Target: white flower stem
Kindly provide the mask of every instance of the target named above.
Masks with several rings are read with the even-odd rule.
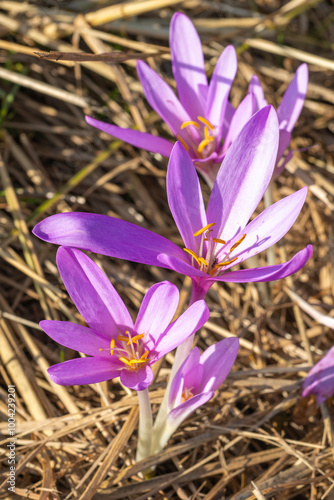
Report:
[[[171,385],[176,373],[191,351],[195,334],[193,334],[188,339],[178,346],[175,355],[174,361],[169,379],[167,385],[165,393],[158,412],[153,428],[151,454],[156,453],[161,450],[168,440],[170,436],[176,428],[172,430],[168,427],[166,422],[168,411],[168,402]],[[189,302],[189,306],[200,299],[204,299],[209,287],[206,288],[198,287],[193,280],[191,297]]]
[[[139,422],[138,439],[138,443],[136,457],[137,462],[141,460],[150,456],[152,433],[152,413],[148,389],[137,392],[138,396],[139,404]]]

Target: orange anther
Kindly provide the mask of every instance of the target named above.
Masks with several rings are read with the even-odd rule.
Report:
[[[208,230],[210,228],[215,225],[215,223],[211,223],[207,225],[193,234],[194,237],[196,237],[201,234]]]
[[[240,245],[245,238],[246,236],[246,234],[242,234],[244,235],[231,247],[230,252],[232,251]]]
[[[187,127],[192,125],[193,126],[198,129],[199,129],[199,124],[195,121],[190,120],[188,121],[183,122],[180,128],[181,128],[181,130]]]
[[[215,127],[212,125],[210,121],[203,117],[199,116],[198,115],[197,119],[208,127],[209,129],[214,130]]]
[[[179,134],[176,136],[177,138],[181,143],[188,153],[189,150],[189,147],[188,146]]]

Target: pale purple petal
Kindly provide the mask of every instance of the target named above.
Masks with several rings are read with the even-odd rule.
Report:
[[[84,326],[65,321],[43,320],[40,325],[47,335],[58,343],[66,347],[88,355],[106,357],[110,358],[110,334],[109,338],[96,331],[94,331]],[[103,348],[103,352],[99,350]]]
[[[268,105],[268,103],[264,96],[264,94],[262,86],[259,79],[256,75],[253,75],[250,81],[248,91],[254,94],[256,99],[256,108],[254,112],[256,112],[264,107]]]
[[[278,120],[279,118],[280,128],[283,128],[289,132],[291,132],[298,119],[304,104],[307,91],[308,79],[308,69],[306,64],[304,62],[297,70],[293,79],[287,89],[277,110]]]
[[[223,146],[223,150],[226,152],[238,135],[245,125],[251,118],[254,114],[256,110],[256,100],[254,94],[249,93],[242,101],[239,105],[234,114],[227,134]]]
[[[148,365],[136,371],[137,370],[131,370],[123,369],[120,374],[120,380],[123,385],[131,389],[139,391],[144,390],[150,385],[153,379],[153,373],[151,368]]]
[[[203,300],[199,300],[187,308],[187,310],[178,318],[174,321],[160,337],[155,347],[155,352],[156,354],[153,359],[153,363],[175,348],[202,327],[208,319],[210,315],[209,309]],[[153,348],[149,348],[150,352]]]
[[[282,157],[290,142],[291,137],[291,133],[288,132],[284,129],[280,129],[279,132],[279,144],[276,163],[278,162],[281,157]]]
[[[200,39],[194,26],[188,17],[181,13],[175,13],[172,18],[170,26],[170,32],[169,43],[171,51],[173,73],[176,82],[178,94],[182,104],[192,119],[196,120],[198,115],[204,116],[205,104],[207,96],[208,85],[204,67],[204,59]]]
[[[212,279],[213,281],[234,282],[240,283],[253,282],[260,282],[273,281],[287,277],[301,269],[312,255],[312,246],[308,245],[307,247],[297,253],[292,259],[285,263],[276,265],[250,269],[245,269],[237,271],[230,271]]]
[[[216,224],[213,228],[212,236],[221,238],[229,241],[240,229],[244,228],[261,199],[271,179],[276,159],[278,143],[278,125],[276,113],[272,107],[268,106],[256,113],[247,123],[229,149],[218,173],[209,202],[207,212],[207,222]]]
[[[207,224],[206,219],[204,203],[198,176],[195,168],[188,154],[181,143],[177,142],[172,151],[167,172],[167,193],[169,206],[175,221],[186,247],[196,252],[196,241],[193,235],[196,232]]]
[[[304,397],[314,393],[317,397],[317,401],[320,406],[327,398],[334,394],[334,347],[332,347],[322,359],[317,363],[313,367],[308,374],[303,383],[302,390],[303,390],[302,395]]]
[[[173,146],[171,142],[163,138],[151,135],[151,134],[125,128],[123,128],[94,119],[86,115],[85,119],[88,124],[100,130],[109,134],[114,137],[132,145],[155,153],[160,153],[162,156],[169,157]]]
[[[194,395],[198,393],[203,391],[200,390],[202,380],[204,371],[203,366],[200,364],[195,365],[197,366],[188,367],[188,369],[184,371],[184,388],[186,388],[190,390]]]
[[[233,117],[235,112],[235,110],[231,103],[228,100],[226,103],[225,111],[223,119],[223,125],[221,133],[222,137],[225,139]]]
[[[223,382],[229,373],[234,363],[237,356],[239,345],[239,338],[227,338],[211,346],[204,351],[201,357],[200,362],[203,367],[203,376],[199,392],[215,391]]]
[[[57,265],[61,276],[68,292],[80,313],[91,328],[108,338],[114,337],[118,334],[123,333],[123,330],[133,327],[133,322],[127,309],[117,292],[101,269],[86,255],[78,250],[64,247],[60,247],[57,253]]]
[[[166,281],[154,285],[148,290],[144,297],[138,313],[137,319],[135,323],[135,330],[138,334],[143,333],[152,340],[159,336],[167,327],[173,318],[177,308],[179,300],[179,292],[176,286]]]
[[[223,123],[223,119],[225,112],[226,105],[231,86],[235,77],[237,69],[237,60],[236,51],[232,45],[226,47],[220,56],[215,67],[213,74],[210,81],[206,106],[206,112],[205,117],[215,126],[219,129],[218,135],[220,136]]]
[[[176,245],[170,241],[150,231],[119,219],[103,215],[76,212],[59,214],[48,217],[35,226],[33,233],[44,241],[70,247],[74,247],[108,256],[161,267],[168,267],[158,260],[158,256],[166,252],[184,260],[184,252]]]
[[[147,100],[151,106],[167,124],[175,136],[178,134],[186,141],[188,137],[187,129],[181,130],[182,123],[190,120],[190,117],[183,107],[182,105],[175,95],[173,91],[165,81],[143,61],[137,61],[137,70],[139,78],[143,87],[144,93]],[[196,131],[192,132],[196,135]]]
[[[168,413],[167,418],[167,422],[171,425],[176,428],[187,418],[198,408],[208,402],[214,395],[214,391],[210,391],[212,392],[202,393],[194,396],[178,406]]]
[[[101,357],[90,357],[86,358],[78,358],[54,365],[48,369],[48,373],[52,381],[60,385],[73,385],[92,384],[112,379],[120,376],[120,367],[114,365],[111,357],[110,361]]]
[[[218,261],[221,261],[224,255],[243,234],[247,235],[235,250],[228,254],[232,259],[238,257],[237,261],[232,264],[235,265],[265,250],[281,239],[289,230],[297,218],[303,206],[307,193],[307,186],[298,191],[280,200],[267,208],[253,220],[217,254]]]
[[[180,367],[174,377],[171,384],[168,403],[170,409],[177,406],[181,403],[181,399],[183,391],[184,383],[184,376],[190,369],[199,365],[200,357],[200,351],[198,347],[194,347],[186,359]]]

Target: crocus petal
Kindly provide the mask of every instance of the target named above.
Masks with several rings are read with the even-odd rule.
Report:
[[[297,253],[292,259],[285,263],[276,265],[250,269],[245,269],[237,271],[226,272],[226,273],[212,279],[213,281],[234,282],[240,283],[253,282],[260,282],[273,281],[287,277],[301,269],[312,255],[312,246],[308,245],[307,247]]]
[[[334,393],[334,347],[332,347],[322,359],[317,363],[313,367],[308,374],[303,383],[302,390],[303,388],[302,396],[305,397],[311,394],[317,394],[317,401],[320,406],[323,402]]]
[[[148,348],[151,352],[155,347],[155,355],[152,359],[153,363],[175,348],[202,327],[208,319],[210,315],[209,310],[204,300],[200,300],[190,305],[187,310],[168,327],[158,340],[155,346],[152,341],[152,347],[148,345]]]
[[[58,364],[54,365],[48,369],[48,373],[52,381],[60,385],[71,385],[92,384],[112,379],[120,376],[119,366],[114,364],[111,357],[111,361],[101,357],[90,357],[86,358],[80,358],[71,360]]]
[[[234,251],[230,253],[231,258],[238,256],[238,261],[232,264],[239,263],[265,250],[281,239],[288,231],[294,223],[298,216],[304,203],[307,193],[307,186],[298,191],[280,200],[267,208],[251,222],[237,235],[229,243],[228,248],[231,248],[243,234],[247,235]],[[224,247],[216,256],[219,262],[224,254]]]
[[[171,384],[168,403],[170,409],[171,409],[181,404],[181,400],[184,384],[184,374],[186,373],[194,367],[196,367],[199,365],[200,357],[200,351],[198,347],[194,347],[186,359],[180,367],[174,377]]]
[[[145,96],[151,106],[169,126],[174,135],[180,134],[183,139],[187,141],[187,131],[180,128],[183,122],[190,120],[190,117],[183,107],[182,105],[175,95],[173,91],[165,81],[143,61],[137,61],[137,72],[143,88]]]
[[[214,395],[214,390],[206,393],[202,393],[194,396],[178,406],[168,413],[167,417],[167,421],[169,425],[173,426],[175,429],[187,418],[198,408],[208,402]]]
[[[203,367],[203,376],[201,385],[198,392],[214,391],[220,386],[227,376],[233,365],[237,356],[239,346],[239,342],[238,338],[229,338],[212,345],[204,351],[201,357],[200,362]]]
[[[127,309],[120,297],[102,270],[87,256],[79,250],[64,247],[60,247],[57,253],[57,265],[61,276],[68,292],[80,313],[91,328],[105,336],[107,339],[120,333],[124,333],[122,330],[133,327],[133,322]]]
[[[256,110],[256,101],[255,96],[250,92],[242,101],[239,105],[234,114],[223,146],[224,151],[227,151],[230,146],[239,134],[245,125],[250,119],[254,114]]]
[[[182,104],[189,114],[192,119],[196,119],[198,115],[203,116],[207,94],[208,85],[204,67],[204,59],[200,39],[194,26],[188,17],[181,13],[175,13],[172,18],[170,26],[170,34],[169,43],[171,51],[172,63],[172,68],[177,87],[179,97]]]
[[[130,129],[118,127],[92,118],[86,115],[85,119],[88,124],[119,139],[136,147],[150,151],[154,153],[160,153],[162,156],[169,157],[173,146],[173,144],[166,139],[142,132]]]
[[[282,157],[290,142],[291,137],[291,133],[288,132],[284,129],[280,129],[279,132],[279,144],[276,163],[278,162],[281,157]]]
[[[231,123],[233,117],[235,112],[235,110],[231,103],[227,100],[225,108],[225,111],[223,119],[223,124],[221,134],[222,138],[226,138],[227,133]]]
[[[131,370],[123,369],[120,374],[120,380],[123,385],[131,389],[139,391],[144,390],[150,385],[153,379],[153,373],[151,368],[148,365],[138,370]]]
[[[218,60],[211,78],[208,93],[206,108],[206,116],[212,124],[221,129],[223,122],[223,117],[225,113],[226,104],[232,83],[235,77],[237,69],[237,59],[236,52],[233,46],[230,45],[225,48]],[[219,137],[221,134],[221,130],[219,130]]]
[[[231,239],[238,231],[245,226],[261,199],[270,181],[276,160],[278,141],[278,125],[276,113],[271,106],[267,106],[255,114],[247,123],[229,149],[218,173],[210,198],[207,211],[207,223],[215,222],[212,235],[227,240]]]
[[[291,132],[300,115],[305,99],[307,91],[308,79],[308,69],[306,64],[304,62],[297,70],[293,79],[287,89],[277,110],[278,120],[279,118],[280,128],[283,128],[289,132]]]
[[[42,320],[40,325],[47,335],[58,343],[66,347],[88,355],[106,357],[110,358],[110,335],[107,337],[98,332],[84,326],[64,321]],[[104,349],[101,352],[100,349]]]
[[[196,244],[194,236],[195,232],[202,228],[207,224],[206,219],[204,203],[198,176],[195,168],[188,154],[181,143],[177,142],[172,151],[167,172],[167,193],[169,206],[175,221],[186,247],[196,252]]]
[[[70,247],[75,247],[109,256],[161,267],[169,267],[158,261],[158,256],[166,252],[183,259],[185,254],[178,246],[166,239],[150,231],[130,223],[108,216],[78,212],[52,215],[36,225],[33,231],[35,235],[45,241]]]
[[[264,107],[268,104],[267,100],[265,99],[263,89],[259,79],[256,75],[253,75],[250,81],[248,91],[252,93],[253,93],[256,99],[256,108],[254,112],[256,112]]]
[[[179,300],[179,292],[176,286],[166,281],[152,286],[145,295],[138,313],[137,319],[135,323],[135,331],[138,333],[143,333],[151,339],[153,339],[164,331],[172,320],[177,308]]]

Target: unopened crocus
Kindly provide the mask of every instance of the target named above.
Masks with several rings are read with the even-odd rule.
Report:
[[[302,396],[305,397],[311,394],[317,395],[317,401],[320,406],[323,402],[328,398],[334,394],[334,347],[332,347],[322,359],[317,363],[312,368],[305,379],[302,386]]]
[[[230,270],[236,265],[266,249],[282,238],[296,220],[305,200],[307,188],[302,189],[270,206],[254,219],[248,222],[269,184],[276,161],[278,142],[278,124],[276,114],[271,106],[267,106],[253,116],[233,143],[221,165],[206,211],[198,177],[192,161],[181,143],[176,143],[172,152],[167,173],[167,192],[170,209],[184,242],[183,249],[161,236],[135,225],[113,217],[86,213],[67,213],[54,215],[39,223],[34,229],[35,235],[48,242],[82,249],[118,258],[166,268],[191,277],[193,285],[191,303],[205,296],[209,288],[215,281],[244,282],[271,281],[286,277],[300,269],[312,254],[311,245],[300,251],[289,261],[285,263],[252,269]]]
[[[162,449],[169,438],[184,420],[190,416],[194,411],[212,398],[215,392],[227,377],[235,361],[239,346],[239,342],[238,338],[227,338],[207,348],[201,356],[198,346],[194,348],[178,370],[171,384],[168,402],[167,415],[166,421],[160,422],[158,418],[153,429],[152,449],[151,454],[156,453]]]
[[[237,68],[237,58],[234,46],[227,46],[219,58],[209,83],[204,68],[204,59],[200,40],[197,31],[188,17],[181,13],[174,13],[170,26],[170,43],[172,66],[179,99],[167,83],[143,61],[138,61],[137,70],[147,101],[169,127],[173,135],[182,142],[197,168],[211,188],[214,182],[221,162],[232,143],[252,115],[267,104],[257,77],[253,77],[248,94],[235,110],[228,99]],[[291,131],[300,113],[305,98],[307,83],[307,68],[304,63],[298,70],[283,98],[278,110],[280,122],[280,143],[276,164],[278,164],[290,141]],[[86,116],[89,124],[111,135],[135,146],[169,157],[172,149],[172,143],[166,139],[130,129],[124,129]]]
[[[57,263],[61,276],[71,298],[89,327],[65,321],[44,320],[40,324],[44,331],[54,340],[60,344],[90,356],[83,358],[77,358],[52,366],[48,371],[51,379],[59,385],[91,384],[119,377],[124,386],[140,391],[146,390],[153,378],[152,364],[179,345],[200,328],[208,319],[209,311],[204,301],[198,302],[186,310],[178,319],[171,323],[179,302],[179,293],[176,286],[166,281],[152,286],[144,297],[135,324],[124,303],[106,276],[92,260],[79,250],[62,247],[57,252]]]

